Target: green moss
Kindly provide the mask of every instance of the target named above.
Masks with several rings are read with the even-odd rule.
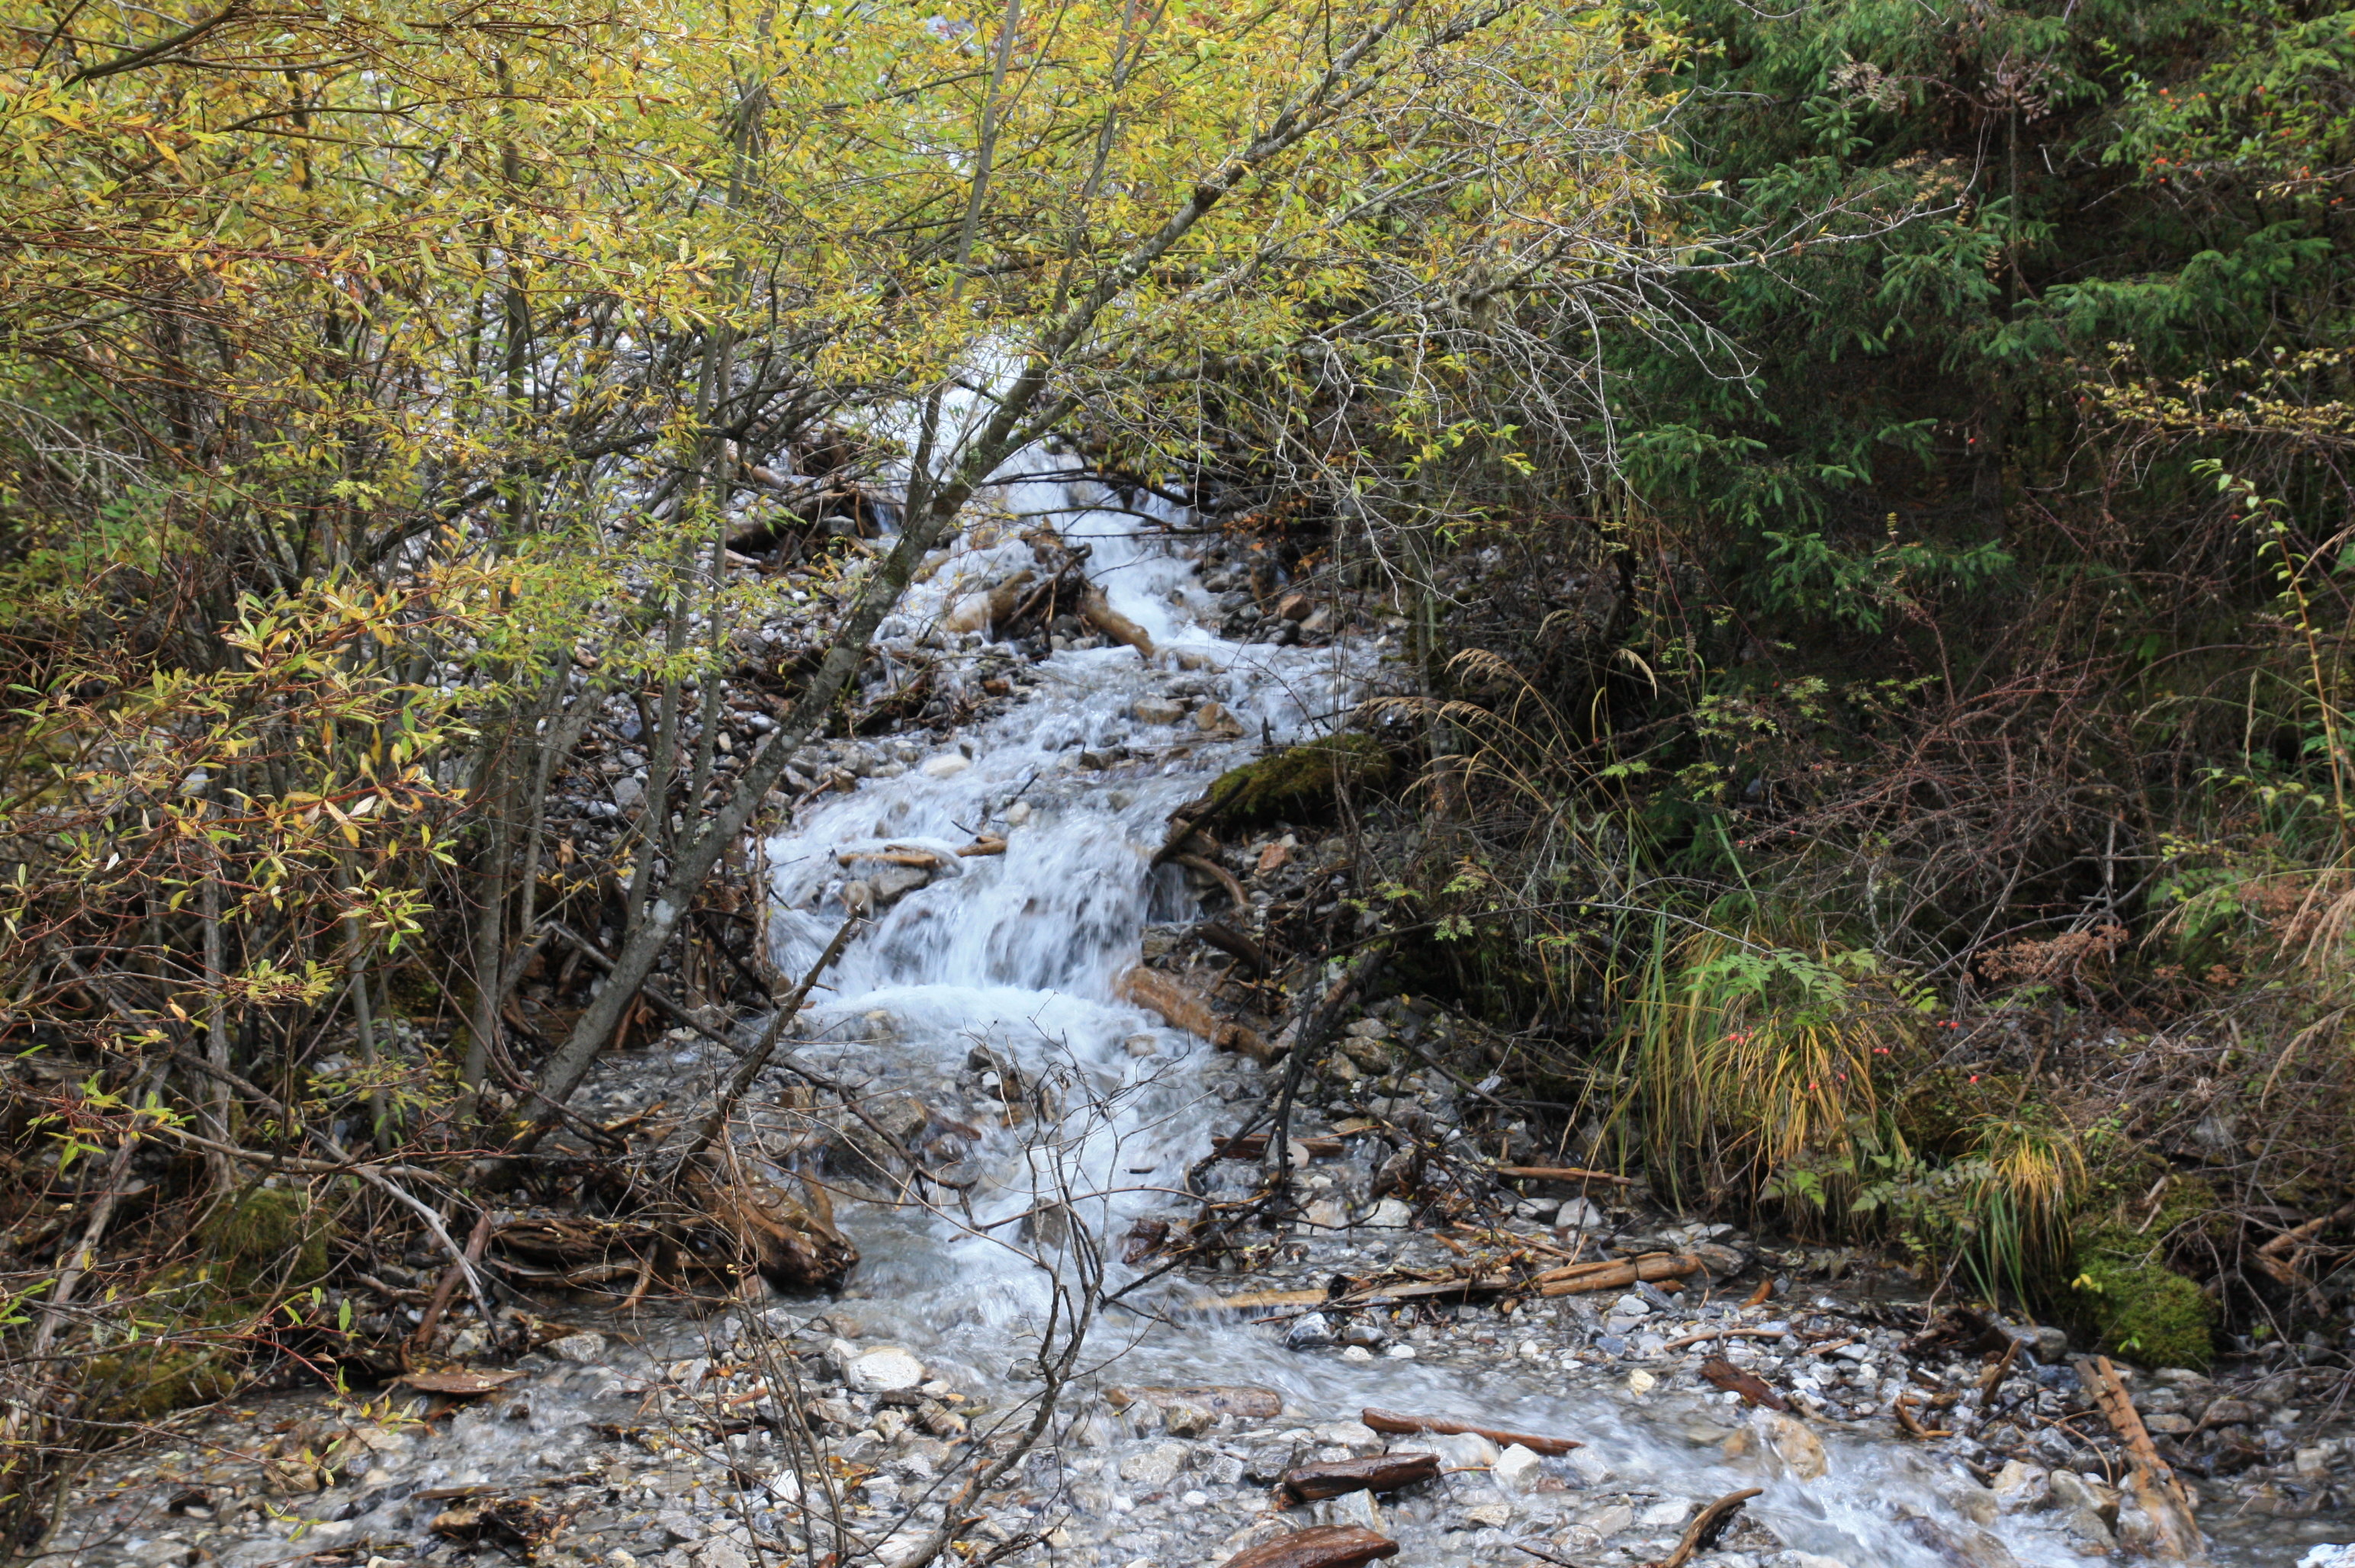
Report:
[[[2099,1335],[2104,1349],[2150,1366],[2204,1368],[2212,1357],[2212,1305],[2197,1282],[2166,1266],[2165,1240],[2202,1227],[2220,1212],[2212,1189],[2195,1178],[2173,1181],[2148,1223],[2113,1217],[2079,1228],[2071,1301],[2083,1325]]]
[[[1344,733],[1312,741],[1230,770],[1213,784],[1209,799],[1226,802],[1222,818],[1238,823],[1264,819],[1283,813],[1301,813],[1325,804],[1340,783],[1379,783],[1388,777],[1393,765],[1388,752],[1373,738],[1359,733]]]
[[[323,1277],[327,1268],[327,1229],[304,1190],[293,1189],[255,1188],[216,1208],[198,1229],[198,1239],[205,1250],[220,1262],[229,1280],[243,1285],[268,1276],[291,1286]]]
[[[2080,1312],[2107,1350],[2149,1366],[2203,1369],[2211,1359],[2211,1305],[2197,1283],[2152,1261],[2126,1261],[2101,1254],[2087,1259],[2081,1253],[2079,1275],[2073,1288]]]
[[[85,1390],[97,1395],[92,1406],[99,1420],[116,1422],[154,1421],[171,1412],[226,1398],[239,1381],[229,1355],[210,1347],[142,1347],[137,1349],[98,1355],[87,1363]]]

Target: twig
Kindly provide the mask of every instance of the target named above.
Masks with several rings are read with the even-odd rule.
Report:
[[[1752,1488],[1727,1494],[1710,1504],[1689,1524],[1676,1550],[1655,1568],[1683,1568],[1699,1552],[1708,1549],[1732,1524],[1733,1518],[1750,1499],[1761,1494],[1764,1488]]]
[[[462,1273],[472,1273],[474,1264],[480,1259],[488,1239],[493,1221],[492,1211],[486,1208],[478,1217],[459,1260],[444,1272],[432,1295],[410,1341],[412,1348],[421,1350],[430,1348],[434,1331]]]

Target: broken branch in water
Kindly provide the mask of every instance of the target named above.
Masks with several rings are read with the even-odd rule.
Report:
[[[1676,1550],[1655,1568],[1683,1568],[1698,1552],[1710,1549],[1729,1527],[1748,1500],[1761,1494],[1763,1488],[1752,1488],[1727,1494],[1707,1506],[1689,1524]]]
[[[1361,1568],[1362,1564],[1397,1555],[1398,1543],[1361,1526],[1316,1526],[1282,1536],[1246,1550],[1228,1560],[1221,1568]]]
[[[1295,1467],[1284,1473],[1278,1485],[1296,1502],[1314,1501],[1359,1490],[1386,1491],[1436,1478],[1440,1472],[1438,1456],[1430,1453],[1395,1452],[1371,1457],[1317,1462]]]
[[[1394,1435],[1469,1435],[1481,1436],[1501,1447],[1518,1445],[1540,1455],[1560,1456],[1585,1445],[1577,1440],[1517,1432],[1446,1416],[1410,1414],[1369,1407],[1361,1411],[1361,1422],[1374,1431]]]
[[[2134,1494],[2155,1528],[2154,1555],[2172,1562],[2204,1563],[2208,1554],[2186,1491],[2169,1466],[2160,1457],[2126,1387],[2106,1358],[2096,1355],[2078,1359],[2077,1370],[2101,1412],[2126,1448],[2130,1463],[2130,1482]]]

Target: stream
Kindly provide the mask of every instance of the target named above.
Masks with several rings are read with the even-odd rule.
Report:
[[[984,1126],[960,1200],[932,1208],[843,1200],[837,1216],[863,1255],[839,1300],[779,1300],[770,1316],[850,1351],[900,1346],[922,1362],[926,1383],[1003,1409],[1028,1394],[1056,1240],[1035,1212],[1049,1203],[1105,1242],[1120,1284],[1119,1239],[1139,1217],[1178,1215],[1185,1171],[1264,1089],[1264,1074],[1114,997],[1149,934],[1195,913],[1180,871],[1147,869],[1172,810],[1263,746],[1329,729],[1366,680],[1377,650],[1221,641],[1213,596],[1148,513],[1178,522],[1159,502],[1050,475],[1068,461],[1033,452],[985,499],[1010,518],[1052,518],[1116,610],[1151,635],[1154,659],[1121,645],[1064,649],[1029,669],[1038,689],[1001,717],[811,803],[766,848],[778,970],[798,976],[844,920],[847,854],[931,850],[951,869],[885,906],[848,948],[805,1019],[800,1058],[826,1072],[972,1118],[975,1061],[1007,1063],[1056,1097],[1054,1121]],[[1696,1562],[1728,1568],[1985,1568],[2082,1563],[2051,1512],[2006,1510],[1940,1447],[1901,1443],[1889,1420],[1821,1424],[1822,1474],[1739,1441],[1751,1414],[1669,1357],[1636,1360],[1593,1349],[1603,1302],[1540,1303],[1508,1324],[1488,1311],[1444,1309],[1364,1345],[1316,1344],[1290,1324],[1186,1307],[1243,1282],[1178,1275],[1097,1324],[1087,1378],[1008,1500],[990,1507],[997,1535],[1050,1528],[1049,1545],[1018,1560],[1108,1568],[1212,1564],[1284,1522],[1369,1520],[1402,1543],[1397,1562],[1429,1568],[1542,1562],[1625,1565],[1665,1556],[1697,1503],[1756,1487],[1740,1531]],[[205,1471],[196,1433],[80,1500],[81,1551],[152,1567],[203,1552],[234,1568],[350,1550],[357,1559],[461,1561],[465,1551],[428,1535],[435,1489],[592,1477],[604,1491],[573,1523],[583,1561],[732,1568],[726,1520],[764,1531],[780,1504],[773,1491],[750,1509],[707,1464],[645,1453],[613,1440],[680,1362],[722,1356],[741,1318],[645,1316],[524,1358],[531,1378],[434,1427],[388,1428],[357,1477],[314,1497],[289,1497],[196,1533],[186,1507],[159,1517],[153,1499]],[[1263,1478],[1267,1451],[1338,1457],[1382,1446],[1355,1418],[1370,1405],[1578,1437],[1579,1453],[1508,1471],[1474,1441],[1448,1440],[1444,1479],[1369,1506],[1363,1495],[1273,1517]],[[1010,519],[970,528],[885,629],[886,654],[923,635],[971,584],[1030,557]],[[705,1042],[673,1040],[657,1052],[604,1063],[588,1093],[591,1104],[707,1089],[730,1060]],[[1116,1413],[1097,1390],[1136,1385],[1255,1385],[1281,1395],[1283,1413],[1188,1426],[1138,1403]],[[1299,1277],[1446,1257],[1414,1232],[1350,1223],[1303,1237]],[[878,1506],[925,1482],[943,1445],[863,1432],[847,1446],[874,1468]],[[2287,1563],[2300,1548],[2279,1537],[2232,1549],[2227,1561]],[[1194,715],[1213,701],[1241,720],[1241,737],[1205,729]],[[1348,1189],[1347,1160],[1305,1172],[1310,1188]],[[1004,854],[957,857],[982,834],[1004,836]],[[318,1406],[315,1393],[265,1402],[272,1413]]]

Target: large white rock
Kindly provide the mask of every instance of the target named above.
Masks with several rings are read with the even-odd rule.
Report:
[[[911,1351],[897,1346],[882,1346],[865,1350],[848,1360],[844,1370],[846,1383],[856,1392],[866,1393],[899,1392],[915,1389],[926,1380],[924,1365]]]
[[[1119,1473],[1122,1479],[1141,1487],[1153,1488],[1166,1487],[1183,1470],[1190,1454],[1190,1448],[1184,1443],[1169,1442],[1159,1444],[1128,1456],[1120,1463]]]
[[[1519,1443],[1506,1446],[1492,1467],[1492,1475],[1500,1487],[1510,1492],[1523,1491],[1533,1486],[1542,1474],[1540,1456]]]
[[[1438,1456],[1444,1469],[1453,1470],[1487,1468],[1494,1466],[1499,1456],[1499,1448],[1489,1439],[1477,1434],[1464,1433],[1400,1439],[1399,1446],[1410,1451],[1418,1449],[1433,1453]]]
[[[949,752],[937,755],[924,762],[920,768],[924,776],[934,779],[944,779],[962,773],[971,765],[969,759],[958,753]]]
[[[547,1353],[561,1360],[576,1365],[591,1365],[601,1360],[605,1353],[606,1340],[602,1335],[592,1331],[582,1331],[563,1336],[549,1341],[540,1348]]]

